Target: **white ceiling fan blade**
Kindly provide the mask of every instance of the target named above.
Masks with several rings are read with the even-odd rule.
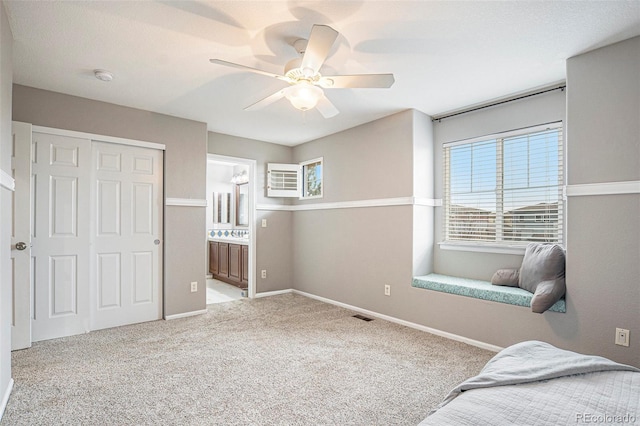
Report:
[[[336,116],[339,112],[337,108],[329,101],[327,97],[323,95],[318,101],[316,105],[317,109],[324,118],[330,118]]]
[[[246,111],[252,111],[260,109],[265,107],[279,100],[285,96],[286,88],[285,88],[253,104],[249,106],[244,109]]]
[[[338,35],[337,31],[330,27],[325,25],[314,25],[309,38],[301,64],[301,69],[309,68],[313,70],[313,74],[317,73],[324,62],[330,50]]]
[[[210,62],[216,64],[230,67],[252,72],[279,79],[290,83],[290,79],[284,76],[272,73],[258,69],[226,61],[218,59],[210,59]]]
[[[324,88],[389,88],[394,84],[395,80],[393,74],[365,74],[361,75],[350,75],[328,76],[323,76],[317,84]]]

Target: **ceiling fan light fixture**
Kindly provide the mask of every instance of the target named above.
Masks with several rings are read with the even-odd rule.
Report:
[[[323,96],[323,92],[321,89],[306,81],[301,81],[301,82],[289,88],[285,96],[291,103],[294,107],[300,110],[305,111],[312,109],[315,107],[319,100]]]

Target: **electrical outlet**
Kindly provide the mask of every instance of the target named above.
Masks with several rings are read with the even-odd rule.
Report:
[[[262,279],[266,279],[267,277],[267,270],[261,270],[261,277]]]
[[[385,285],[384,288],[384,293],[386,296],[390,296],[390,285]]]
[[[262,219],[261,224],[262,227],[265,228],[267,227],[267,219]]]
[[[196,282],[191,282],[191,292],[197,292],[197,287],[198,283]]]
[[[630,334],[629,330],[620,328],[616,328],[616,331],[615,344],[627,347],[629,346],[629,334]]]

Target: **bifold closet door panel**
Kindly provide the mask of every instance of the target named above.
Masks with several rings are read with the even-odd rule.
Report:
[[[94,263],[92,267],[93,282],[91,328],[100,329],[162,318],[161,276],[162,204],[162,151],[152,149],[97,142],[93,142],[94,173],[92,197],[95,210],[95,220],[92,224],[92,233],[94,244]]]
[[[89,332],[90,254],[90,182],[91,146],[89,140],[79,138],[34,132],[32,139],[32,196],[34,221],[33,225],[32,250],[34,282],[32,334],[33,341],[37,341]]]

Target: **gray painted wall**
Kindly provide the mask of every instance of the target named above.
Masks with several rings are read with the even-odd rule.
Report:
[[[571,58],[567,62],[568,100],[568,118],[570,143],[568,145],[568,181],[569,185],[608,182],[640,180],[640,36],[619,43]]]
[[[280,206],[290,204],[290,200],[283,198],[267,198],[266,172],[268,163],[292,163],[292,149],[286,146],[227,135],[208,132],[208,153],[233,157],[256,160],[256,186],[258,210],[255,218],[256,242],[256,293],[288,289],[294,287],[291,278],[291,260],[292,212],[276,210]],[[261,279],[260,273],[262,269],[267,269],[267,279]],[[267,220],[267,228],[261,227],[262,218]]]
[[[584,352],[593,352],[640,367],[640,220],[640,194],[582,196],[568,197],[567,272],[567,284],[571,302],[567,315],[577,332],[568,339],[567,345]],[[568,103],[568,185],[640,180],[640,36],[569,59],[567,63]],[[615,327],[630,329],[630,347],[621,347],[613,344]]]
[[[164,160],[164,192],[166,198],[182,198],[205,199],[207,133],[206,124],[160,114],[18,85],[13,85],[13,119],[37,125],[166,144]],[[204,274],[206,269],[205,232],[205,207],[182,207],[166,206],[164,214],[164,245],[165,261],[164,266],[165,316],[201,310],[206,307],[206,288]],[[190,293],[190,284],[193,280],[199,283],[198,292]]]
[[[0,402],[6,397],[11,381],[11,337],[12,311],[12,279],[10,254],[11,240],[12,208],[12,195],[10,191],[4,188],[0,188]],[[11,157],[12,137],[11,126],[12,76],[12,48],[13,40],[3,2],[0,6],[0,169],[11,176]],[[0,419],[3,414],[0,410]],[[1,411],[5,407],[0,407]]]
[[[560,346],[575,333],[575,322],[567,322],[565,314],[549,313],[537,315],[524,308],[425,290],[410,287],[413,274],[432,272],[428,244],[431,249],[439,234],[434,228],[434,215],[441,214],[439,208],[416,206],[383,207],[306,211],[296,211],[293,218],[293,282],[296,289],[440,330],[499,346],[506,346],[526,339],[541,339]],[[329,194],[330,187],[327,183],[325,199],[346,201],[365,198],[356,195],[365,193],[371,198],[413,196],[430,197],[442,193],[432,176],[442,154],[430,134],[432,124],[428,116],[414,111],[404,112],[315,141],[294,147],[294,161],[325,156],[325,176],[337,173],[349,178],[345,171],[331,170],[334,163],[343,166],[361,161],[361,152],[366,150],[367,162],[358,167],[364,178],[357,181],[343,180],[340,187],[330,186],[338,194]],[[451,274],[456,275],[458,269],[482,274],[485,263],[502,264],[493,254],[457,252]],[[535,99],[524,105],[516,105],[521,123],[539,108],[555,111],[555,120],[564,118],[564,95],[556,94],[554,99]],[[380,193],[370,187],[357,187],[367,184],[367,178],[382,183]],[[486,117],[475,120],[484,126],[479,131],[492,133]],[[385,164],[397,164],[396,168],[380,176]],[[383,296],[384,284],[391,284],[391,296]],[[514,257],[513,266],[519,266],[522,258]],[[394,183],[392,188],[385,183],[391,179]],[[426,250],[423,258],[419,254],[419,249]],[[440,180],[436,170],[435,181]]]
[[[414,114],[409,110],[394,115],[293,147],[293,160],[297,163],[323,156],[323,199],[295,201],[296,204],[361,200],[413,196],[413,124]]]
[[[296,289],[327,298],[400,318],[404,318],[405,302],[409,297],[413,266],[413,205],[299,211],[295,211],[293,219],[293,281]],[[324,195],[322,199],[298,201],[297,204],[409,197],[414,193],[413,181],[414,129],[415,122],[422,121],[427,130],[430,124],[426,115],[412,111],[406,111],[323,138],[293,147],[294,161],[298,162],[323,156]],[[430,146],[431,142],[428,132],[420,131],[422,145]],[[384,296],[384,284],[391,285],[391,296]]]
[[[415,254],[416,234],[430,232],[435,243],[442,240],[442,208],[436,208],[433,228],[419,218],[433,214],[434,208],[404,206],[294,212],[293,220],[293,282],[296,289],[487,343],[504,346],[531,339],[544,340],[563,348],[605,356],[624,363],[640,365],[637,339],[631,337],[631,347],[625,348],[613,344],[615,327],[629,328],[634,337],[640,325],[640,197],[633,195],[569,197],[567,221],[567,313],[534,314],[525,308],[411,288],[410,281],[413,271],[431,271],[429,261],[419,266],[420,256]],[[570,184],[640,180],[640,142],[639,37],[631,40],[581,55],[568,61],[568,94],[558,91],[445,120],[434,125],[434,146],[423,153],[417,148],[419,135],[429,133],[428,117],[412,112],[406,112],[298,146],[293,149],[295,162],[322,156],[325,160],[325,197],[321,200],[301,201],[296,204],[408,196],[430,196],[429,187],[419,187],[418,173],[431,173],[416,167],[433,155],[433,189],[436,199],[443,196],[442,163],[442,143],[560,120],[565,121],[565,140]],[[433,259],[433,272],[488,280],[496,269],[521,266],[522,256],[440,250],[436,244]],[[392,284],[391,297],[383,296],[383,284]]]

